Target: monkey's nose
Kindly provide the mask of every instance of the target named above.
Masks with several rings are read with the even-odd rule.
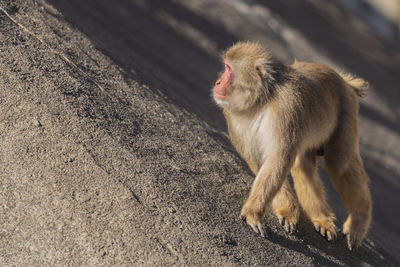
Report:
[[[217,80],[215,84],[216,85],[222,84],[221,83],[221,78]]]

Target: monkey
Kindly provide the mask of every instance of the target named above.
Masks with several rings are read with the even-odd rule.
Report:
[[[287,232],[293,232],[298,222],[300,205],[316,230],[330,242],[336,238],[335,215],[327,202],[324,186],[318,175],[318,159],[324,157],[325,167],[334,186],[340,194],[348,215],[342,229],[348,248],[352,250],[360,246],[368,231],[371,219],[372,203],[368,177],[363,165],[359,150],[358,116],[359,98],[363,96],[368,84],[363,79],[337,72],[322,64],[296,61],[292,65],[279,64],[261,44],[250,42],[239,42],[228,49],[223,56],[224,68],[211,93],[217,105],[221,107],[226,120],[229,135],[232,143],[240,155],[244,159],[255,176],[249,195],[242,208],[240,216],[255,232],[265,237],[263,222],[265,214],[271,208]],[[293,179],[294,191],[288,178],[289,172]]]

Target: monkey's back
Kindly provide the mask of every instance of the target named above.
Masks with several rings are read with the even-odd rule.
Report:
[[[305,149],[318,146],[323,143],[331,136],[337,126],[340,114],[339,111],[343,109],[343,105],[348,105],[353,102],[345,99],[353,98],[354,92],[350,89],[348,85],[336,71],[322,64],[301,62],[296,62],[290,66],[294,71],[291,74],[290,84],[286,87],[296,92],[291,91],[288,95],[292,94],[292,108],[300,110],[299,115],[296,119],[300,128],[307,129],[304,133],[307,137],[304,139],[305,143],[301,146]]]

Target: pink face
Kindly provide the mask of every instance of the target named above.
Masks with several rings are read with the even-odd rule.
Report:
[[[225,70],[221,77],[216,81],[214,88],[214,98],[218,100],[224,100],[228,98],[228,89],[234,72],[233,67],[230,63],[226,62],[225,63]]]

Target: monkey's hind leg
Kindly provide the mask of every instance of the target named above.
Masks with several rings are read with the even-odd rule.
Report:
[[[326,162],[326,166],[333,183],[339,192],[346,208],[349,212],[349,215],[343,226],[342,232],[346,236],[348,248],[351,250],[358,247],[366,235],[370,224],[371,219],[372,203],[368,184],[369,179],[364,169],[363,164],[358,152],[358,148],[351,153],[345,145],[340,146],[339,143],[336,147],[331,143],[332,147],[327,146]],[[338,148],[344,149],[345,151],[338,152]],[[343,152],[350,153],[344,156]],[[345,158],[346,162],[342,160]]]
[[[334,185],[339,192],[349,215],[343,226],[343,232],[346,236],[348,246],[350,250],[359,246],[366,235],[371,221],[372,204],[369,186],[369,179],[364,169],[359,150],[358,119],[357,121],[358,111],[358,104],[355,105],[357,96],[354,94],[347,94],[342,100],[343,109],[339,117],[339,122],[335,132],[325,146],[325,160],[327,170]]]
[[[336,238],[335,216],[326,200],[326,195],[322,181],[318,176],[317,167],[317,155],[316,151],[309,151],[302,155],[298,155],[294,165],[291,170],[291,173],[293,177],[295,189],[300,203],[306,213],[312,222],[316,230],[329,241],[330,241]]]
[[[286,232],[291,233],[294,231],[299,218],[299,208],[298,203],[295,196],[288,179],[285,179],[282,186],[274,198],[272,202],[272,208],[274,212],[278,218],[280,223],[284,228]]]

